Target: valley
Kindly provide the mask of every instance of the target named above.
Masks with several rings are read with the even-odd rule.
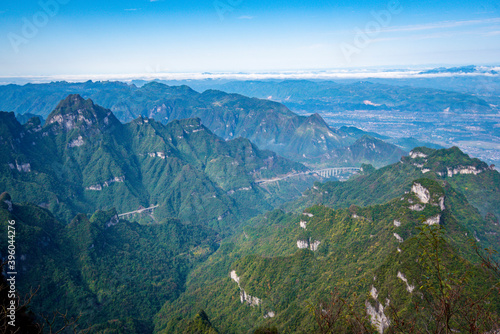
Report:
[[[444,320],[437,315],[441,302],[454,308],[447,321],[452,330],[466,333],[472,322],[482,332],[497,328],[500,322],[498,290],[500,175],[492,164],[495,154],[483,160],[463,152],[484,140],[495,153],[496,134],[488,128],[481,138],[479,126],[496,122],[495,109],[466,93],[402,90],[390,86],[354,85],[362,98],[384,88],[393,104],[413,95],[404,108],[371,97],[359,106],[342,94],[332,101],[331,94],[347,88],[341,85],[314,93],[324,97],[287,99],[286,104],[217,90],[197,92],[186,86],[171,86],[154,82],[138,86],[115,82],[57,83],[0,87],[3,109],[26,113],[0,112],[0,227],[6,229],[6,222],[15,220],[18,227],[19,291],[25,294],[38,285],[29,305],[29,327],[43,322],[43,314],[60,312],[51,326],[62,329],[69,318],[78,318],[78,331],[97,333],[319,333],[325,332],[386,333],[420,330],[431,324],[434,331],[440,329]],[[313,82],[253,83],[241,82],[238,89],[275,89],[281,85],[307,95]],[[453,116],[436,113],[437,107],[454,99]],[[430,93],[438,95],[436,104],[415,102],[415,94],[425,100]],[[0,242],[1,257],[9,252],[4,238]],[[443,137],[435,137],[436,129],[443,132]],[[478,109],[471,119],[470,109]]]
[[[163,0],[99,1],[39,0],[35,1],[2,1],[0,14],[0,334],[500,334],[500,3],[491,0],[415,1],[319,1]]]
[[[384,110],[355,110],[332,112],[327,109],[322,111],[317,110],[329,124],[335,127],[351,126],[363,129],[369,132],[375,132],[385,136],[393,138],[389,142],[406,146],[405,138],[413,138],[422,143],[430,143],[443,147],[458,146],[469,154],[497,165],[500,161],[500,144],[496,130],[499,118],[498,110],[493,110],[491,114],[460,114],[443,112],[432,115],[421,113],[412,113],[408,115],[400,111]],[[302,113],[307,114],[307,108],[302,107]],[[299,107],[295,108],[291,106],[292,110],[298,110]]]
[[[457,146],[469,154],[494,164],[500,163],[499,148],[500,143],[498,127],[500,116],[498,99],[499,93],[499,80],[497,75],[464,75],[476,67],[455,70],[455,76],[426,78],[422,77],[403,79],[384,79],[367,77],[364,81],[341,79],[335,81],[317,80],[217,81],[163,81],[169,84],[187,83],[199,90],[218,89],[275,101],[283,103],[293,111],[306,116],[315,113],[320,114],[330,126],[338,128],[345,127],[354,127],[379,134],[387,141],[399,146],[407,151],[416,146],[429,146],[435,148]]]

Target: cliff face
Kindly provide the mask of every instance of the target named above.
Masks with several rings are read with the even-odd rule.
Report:
[[[448,149],[435,150],[424,147],[416,148],[410,152],[408,157],[405,157],[401,160],[418,168],[424,173],[433,172],[442,177],[452,177],[459,174],[471,174],[476,175],[483,172],[495,169],[478,159],[472,158],[465,154],[456,147]]]
[[[95,105],[91,99],[84,100],[79,94],[69,95],[69,96],[58,104],[54,111],[49,114],[45,123],[45,129],[49,130],[56,134],[63,132],[69,132],[74,129],[79,129],[84,135],[94,135],[99,132],[110,131],[122,125],[111,111]]]

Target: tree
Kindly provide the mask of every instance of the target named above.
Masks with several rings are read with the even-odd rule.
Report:
[[[36,322],[34,314],[29,309],[29,305],[36,292],[31,291],[22,302],[17,293],[11,292],[10,285],[3,273],[3,270],[5,263],[0,264],[0,333],[8,333],[31,334],[42,333],[42,327]]]
[[[2,274],[6,262],[0,264],[0,334],[40,334],[42,333],[57,334],[65,332],[82,333],[88,332],[85,330],[79,330],[77,323],[80,317],[73,318],[59,312],[54,312],[51,317],[41,316],[44,320],[43,325],[37,322],[35,314],[31,311],[29,305],[39,289],[31,290],[22,300],[17,293],[11,292],[10,285],[6,277]],[[13,302],[14,307],[10,307]]]
[[[339,291],[336,289],[330,293],[330,298],[316,304],[316,306],[311,307],[311,311],[313,314],[319,329],[319,333],[323,334],[332,333],[369,333],[373,332],[366,318],[358,313],[353,302],[349,302],[340,295]],[[354,299],[356,299],[354,294]]]
[[[417,237],[421,253],[418,260],[421,267],[420,287],[413,297],[411,303],[410,312],[403,312],[392,304],[389,310],[391,322],[391,332],[398,333],[483,333],[498,329],[498,316],[492,308],[492,293],[500,291],[498,282],[490,288],[486,288],[482,291],[471,291],[470,287],[478,268],[474,267],[467,269],[466,265],[461,263],[461,259],[451,257],[452,252],[444,237],[444,228],[440,225],[428,226],[424,225]],[[499,269],[498,265],[492,264],[491,259],[483,256],[483,267]],[[462,270],[451,269],[452,264],[458,265]],[[486,276],[491,276],[491,272],[487,272]]]

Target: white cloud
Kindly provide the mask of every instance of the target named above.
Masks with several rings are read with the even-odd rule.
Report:
[[[484,34],[484,35],[489,36],[493,36],[500,35],[500,30],[495,30],[497,31],[491,31]]]
[[[249,20],[254,19],[254,16],[243,15],[243,16],[238,17],[238,19],[242,19]]]
[[[394,32],[392,33],[403,32],[415,32],[433,30],[438,30],[456,28],[471,26],[475,26],[494,25],[500,23],[500,17],[498,18],[494,18],[474,20],[454,21],[445,21],[429,23],[413,25],[387,27],[379,29],[381,33]],[[330,35],[343,35],[347,33],[352,33],[353,29],[348,30],[343,30],[332,32],[331,31]],[[357,28],[363,30],[364,26],[358,26]]]
[[[203,73],[176,73],[172,72],[132,74],[118,74],[112,75],[108,74],[92,75],[62,75],[38,77],[32,76],[17,77],[14,79],[22,79],[27,82],[39,83],[55,81],[83,82],[89,80],[99,81],[110,80],[114,80],[128,82],[135,79],[152,80],[156,79],[165,80],[189,80],[215,79],[248,80],[281,79],[281,80],[294,79],[357,79],[380,78],[392,79],[399,78],[422,78],[445,77],[459,76],[464,77],[476,77],[480,76],[493,77],[498,77],[498,75],[487,74],[483,73],[465,73],[457,74],[449,73],[421,74],[421,70],[430,69],[430,68],[411,69],[405,70],[379,70],[363,69],[353,70],[345,69],[318,71],[302,71],[238,73],[225,72]],[[0,76],[0,82],[11,82],[13,77]],[[490,70],[497,70],[499,69],[491,66]]]
[[[445,32],[433,32],[418,34],[401,36],[393,37],[385,37],[375,38],[371,40],[372,43],[394,41],[407,41],[414,40],[412,41],[421,40],[434,39],[451,38],[457,36],[471,35],[492,36],[500,35],[500,31],[496,30],[491,31],[487,30],[477,30],[465,31],[459,30],[461,31]]]
[[[416,25],[389,27],[381,30],[384,32],[392,32],[413,31],[417,31],[439,29],[452,28],[459,27],[475,25],[480,25],[496,23],[500,23],[500,18],[492,18],[490,19],[475,20],[457,21],[446,21]]]

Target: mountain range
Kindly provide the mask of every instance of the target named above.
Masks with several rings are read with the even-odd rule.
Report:
[[[379,141],[372,138],[363,141],[371,140],[380,149],[388,150],[388,154],[375,155],[370,152],[372,145],[364,146],[355,140],[359,138],[341,130],[332,128],[317,114],[306,116],[299,116],[280,103],[212,90],[199,93],[186,86],[168,86],[160,83],[152,82],[140,87],[117,82],[97,82],[75,83],[58,82],[47,84],[18,86],[14,85],[0,86],[0,110],[7,110],[22,114],[27,113],[36,114],[46,118],[60,100],[65,98],[68,94],[79,94],[85,98],[91,98],[96,103],[111,110],[121,122],[128,122],[141,116],[154,119],[163,123],[178,119],[199,117],[203,124],[215,134],[225,139],[231,139],[241,137],[249,139],[260,148],[272,150],[284,157],[312,165],[319,161],[331,167],[351,165],[359,165],[364,162],[368,162],[377,166],[382,166],[396,161],[406,152],[393,145],[377,145]],[[339,150],[346,151],[352,145],[363,150],[359,155],[365,158],[371,156],[369,161],[359,161]]]
[[[490,163],[498,164],[500,157],[498,149],[499,128],[495,125],[498,121],[499,103],[498,98],[499,76],[491,74],[431,74],[412,76],[405,78],[368,78],[364,81],[340,78],[335,81],[321,80],[284,80],[238,81],[218,80],[164,81],[169,84],[189,84],[196,90],[216,89],[279,102],[301,115],[320,114],[330,126],[339,128],[356,127],[370,133],[377,133],[385,137],[384,141],[395,145],[408,152],[415,147],[422,146],[437,148],[459,146],[468,153]]]
[[[51,210],[58,217],[67,221],[80,212],[92,212],[98,209],[106,210],[114,207],[121,213],[132,212],[141,207],[146,208],[156,206],[153,219],[160,221],[165,218],[176,217],[184,221],[203,222],[212,226],[226,226],[271,209],[269,194],[254,182],[258,179],[264,179],[286,174],[307,171],[307,167],[280,157],[273,152],[260,150],[247,139],[239,138],[227,141],[215,135],[196,118],[172,121],[165,125],[154,120],[140,117],[126,124],[121,124],[111,111],[94,104],[90,99],[85,100],[78,95],[69,95],[65,100],[61,101],[42,126],[38,118],[33,118],[22,126],[11,113],[1,113],[1,188],[6,189],[19,201],[31,202]],[[291,191],[285,187],[282,194],[288,199],[293,193],[300,197],[300,190]],[[312,184],[313,176],[302,176],[303,180],[310,180],[308,184]],[[273,201],[280,197],[275,192]]]
[[[157,315],[155,331],[162,333],[181,333],[191,326],[197,309],[203,309],[213,326],[224,333],[254,331],[260,328],[274,329],[278,332],[312,333],[318,331],[319,320],[332,319],[319,316],[324,312],[339,312],[337,320],[330,323],[339,333],[358,332],[385,332],[401,318],[408,327],[401,332],[411,332],[410,324],[417,326],[436,326],[440,323],[429,312],[434,308],[428,300],[437,301],[438,295],[428,285],[438,284],[433,259],[441,264],[450,290],[459,289],[458,283],[468,271],[468,291],[462,290],[457,298],[464,304],[471,302],[469,293],[484,293],[498,281],[494,273],[484,271],[474,247],[491,247],[498,261],[498,222],[491,213],[485,218],[466,198],[479,202],[474,192],[490,183],[489,179],[499,177],[498,172],[454,149],[447,150],[418,149],[401,162],[376,171],[364,166],[367,173],[347,182],[317,183],[305,197],[288,206],[286,210],[275,210],[253,219],[243,226],[239,233],[227,240],[208,260],[193,271],[182,296],[174,301],[168,301]],[[452,327],[468,331],[464,319],[471,315],[454,311]],[[476,181],[476,188],[468,193],[460,177]],[[418,159],[426,159],[433,171],[422,173]],[[493,313],[498,312],[499,302],[491,300]],[[423,306],[421,314],[413,312],[414,304]],[[353,323],[374,329],[365,330],[353,327]],[[498,189],[494,189],[494,202],[498,201]],[[464,173],[475,168],[478,173]],[[335,295],[337,304],[330,304]],[[450,169],[458,164],[461,169]],[[430,240],[441,240],[433,244]]]
[[[500,328],[499,261],[500,173],[492,166],[456,148],[415,147],[406,155],[382,136],[350,127],[331,129],[319,115],[299,116],[276,102],[210,90],[200,94],[185,86],[173,87],[151,82],[139,88],[121,83],[86,83],[80,84],[57,83],[0,89],[0,95],[21,89],[32,104],[44,109],[64,90],[84,89],[93,99],[69,92],[49,111],[19,122],[14,112],[0,112],[0,226],[5,232],[15,221],[17,286],[19,296],[32,294],[28,310],[35,322],[43,323],[48,314],[55,314],[53,333],[76,317],[79,329],[95,333],[307,333],[318,332],[363,333],[469,331],[484,333]],[[302,161],[317,167],[358,165],[362,169],[345,182],[325,180]],[[9,249],[9,238],[0,238],[0,257],[5,259]],[[280,147],[284,157],[264,148]],[[0,295],[7,293],[4,285],[0,286]]]
[[[19,289],[25,291],[34,286],[41,286],[31,301],[34,312],[67,311],[72,317],[80,313],[80,327],[99,333],[231,333],[269,331],[317,332],[322,321],[330,321],[317,313],[338,311],[342,316],[330,325],[339,332],[361,331],[352,326],[362,326],[369,332],[384,332],[402,318],[410,325],[425,326],[421,319],[435,319],[433,300],[454,303],[456,310],[450,321],[452,328],[464,329],[475,305],[481,305],[478,315],[484,318],[477,326],[485,331],[493,328],[500,303],[494,292],[498,277],[481,264],[482,248],[490,246],[498,251],[498,221],[492,213],[483,215],[468,200],[458,179],[466,176],[486,199],[489,193],[480,191],[499,173],[482,162],[470,158],[456,149],[436,150],[421,148],[414,151],[401,162],[376,171],[365,164],[363,174],[350,181],[317,184],[306,194],[307,200],[298,199],[292,211],[275,209],[238,225],[222,241],[219,233],[208,226],[171,219],[140,224],[120,218],[115,209],[76,215],[69,224],[60,223],[47,209],[29,203],[18,204],[15,198],[5,193],[0,196],[1,225],[15,219],[18,234],[24,236],[18,247]],[[441,275],[445,275],[447,294],[440,296],[433,287],[443,282],[433,267],[433,261],[438,261]],[[338,202],[335,187],[352,189],[352,195],[344,202]],[[0,249],[3,255],[8,242],[1,240]],[[411,311],[415,305],[422,307],[422,314]],[[438,320],[426,324],[438,325]]]
[[[462,74],[467,73],[465,74],[475,73],[488,74],[495,75],[499,73],[495,70],[488,67],[483,67],[472,65],[466,65],[468,66],[454,67],[450,68],[442,67],[432,69],[420,72],[420,74],[430,74],[443,73],[458,74]]]
[[[360,109],[371,110],[395,110],[425,113],[438,113],[449,107],[452,113],[468,113],[471,109],[478,113],[487,113],[491,111],[492,107],[487,101],[473,94],[433,88],[404,86],[399,86],[387,83],[379,83],[370,81],[345,81],[339,82],[333,81],[291,80],[277,81],[273,80],[261,81],[245,81],[213,82],[209,81],[191,82],[171,82],[176,84],[191,83],[195,89],[203,90],[215,87],[229,93],[234,93],[281,102],[293,110],[304,110],[308,112],[328,110],[332,112]]]

